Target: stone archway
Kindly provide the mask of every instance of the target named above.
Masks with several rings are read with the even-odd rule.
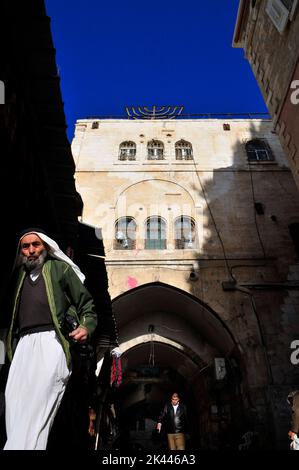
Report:
[[[190,443],[198,448],[232,448],[237,446],[241,431],[237,425],[243,421],[243,407],[239,384],[240,375],[239,354],[234,337],[220,317],[201,301],[186,292],[166,284],[155,282],[132,289],[113,300],[113,308],[118,325],[123,367],[123,384],[116,392],[118,412],[122,422],[121,426],[127,439],[130,433],[130,443],[138,444],[147,449],[154,447],[150,435],[160,408],[173,390],[180,392],[190,411],[192,432]],[[215,358],[225,359],[226,375],[222,378],[216,378]],[[227,441],[223,441],[223,431],[226,431]]]

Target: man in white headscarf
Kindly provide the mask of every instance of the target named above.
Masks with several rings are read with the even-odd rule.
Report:
[[[20,238],[15,266],[15,279],[11,310],[11,320],[7,340],[7,357],[12,361],[5,391],[7,440],[4,450],[41,450],[46,449],[49,432],[61,401],[71,370],[70,340],[84,344],[96,327],[97,318],[92,297],[83,285],[84,277],[77,265],[61,251],[57,244],[40,229],[28,229],[23,231]],[[73,332],[65,334],[64,327],[67,314],[73,319]]]

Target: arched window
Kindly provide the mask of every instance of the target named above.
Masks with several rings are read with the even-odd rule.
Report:
[[[92,123],[92,129],[98,129],[99,127],[99,122],[95,121]]]
[[[114,249],[118,250],[131,249],[135,249],[136,241],[136,230],[137,226],[135,220],[131,217],[123,217],[118,219],[115,225],[115,234]]]
[[[146,230],[145,249],[166,249],[167,242],[166,237],[167,239],[166,232],[166,222],[160,217],[151,217],[147,219],[146,224]]]
[[[176,160],[192,160],[193,158],[193,152],[191,143],[183,140],[181,140],[175,143],[175,150]]]
[[[192,249],[196,247],[196,228],[195,223],[191,217],[185,216],[181,216],[176,219],[175,224],[175,249]]]
[[[130,141],[125,141],[120,144],[119,153],[119,160],[123,161],[128,160],[136,160],[136,145],[134,142]]]
[[[164,155],[164,147],[163,142],[156,140],[151,140],[150,143],[149,141],[147,146],[148,152],[148,160],[163,160],[164,158],[163,153]]]
[[[273,161],[274,159],[271,149],[267,142],[263,140],[259,139],[254,139],[247,142],[245,148],[246,146],[246,151],[248,159],[249,162],[258,161]]]

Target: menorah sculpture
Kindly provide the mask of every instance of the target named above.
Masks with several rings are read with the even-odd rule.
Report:
[[[184,106],[174,106],[170,105],[164,106],[158,106],[154,105],[150,108],[145,106],[127,106],[125,109],[127,114],[130,119],[148,119],[152,120],[159,119],[173,119],[177,117],[183,112]]]

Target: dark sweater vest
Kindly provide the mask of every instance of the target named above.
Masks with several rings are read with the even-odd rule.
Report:
[[[45,283],[42,275],[40,274],[38,278],[33,282],[29,275],[27,275],[24,281],[21,293],[18,312],[20,336],[31,333],[53,330],[54,328],[46,291]]]

